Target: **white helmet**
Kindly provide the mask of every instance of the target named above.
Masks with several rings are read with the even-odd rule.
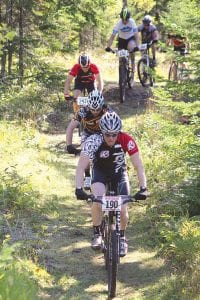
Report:
[[[152,17],[149,15],[145,15],[142,21],[143,21],[143,24],[150,24],[152,21]]]
[[[96,89],[91,92],[90,93],[88,97],[88,105],[89,109],[96,110],[97,110],[101,109],[104,103],[104,98],[101,92],[100,92]]]
[[[106,133],[111,134],[119,133],[122,127],[122,123],[120,117],[113,111],[108,111],[101,117],[99,125],[102,132],[102,133]]]

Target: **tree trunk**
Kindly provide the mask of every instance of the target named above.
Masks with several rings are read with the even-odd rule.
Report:
[[[20,0],[19,7],[19,83],[21,87],[23,87],[23,83],[24,67],[24,63],[23,58],[24,60],[23,54],[24,56],[23,49],[23,33],[24,35],[23,26],[23,0]]]
[[[8,43],[8,75],[11,75],[12,71],[12,64],[13,48],[13,42],[11,41],[9,42]],[[9,1],[8,18],[8,25],[11,27],[9,28],[13,28],[13,0],[11,0]]]

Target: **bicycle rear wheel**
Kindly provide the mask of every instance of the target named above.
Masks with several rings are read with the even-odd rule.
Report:
[[[127,75],[126,62],[125,58],[122,58],[119,62],[119,82],[120,98],[120,103],[123,103],[124,102],[126,97],[125,93],[127,80]]]
[[[151,73],[153,72],[153,68],[152,70],[147,64],[147,60],[142,58],[138,61],[137,69],[138,75],[138,77],[142,86],[147,87],[153,86],[153,81],[154,83],[153,77]]]
[[[108,263],[107,267],[108,275],[108,295],[110,298],[115,297],[116,291],[116,281],[117,277],[118,261],[118,250],[117,252],[118,246],[118,239],[115,230],[110,230],[109,233],[108,250],[107,248],[108,254]]]

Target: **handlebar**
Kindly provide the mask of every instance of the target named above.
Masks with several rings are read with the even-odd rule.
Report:
[[[104,197],[113,197],[113,199],[116,197],[120,197],[121,199],[121,204],[123,205],[127,203],[134,202],[139,202],[139,199],[137,199],[136,199],[135,195],[121,195],[111,196],[113,195],[109,196],[94,196],[93,194],[89,194],[91,195],[88,195],[88,199],[85,201],[89,202],[93,202],[101,204],[103,204],[103,201]],[[144,199],[140,199],[144,201],[146,198]],[[147,197],[150,195],[145,196]]]

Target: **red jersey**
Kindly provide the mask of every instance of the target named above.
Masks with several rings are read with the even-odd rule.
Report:
[[[79,64],[75,64],[72,68],[69,73],[69,75],[73,75],[72,76],[77,78],[79,82],[85,83],[89,83],[94,82],[97,74],[99,74],[99,69],[95,64],[91,63],[88,70],[85,73]]]

